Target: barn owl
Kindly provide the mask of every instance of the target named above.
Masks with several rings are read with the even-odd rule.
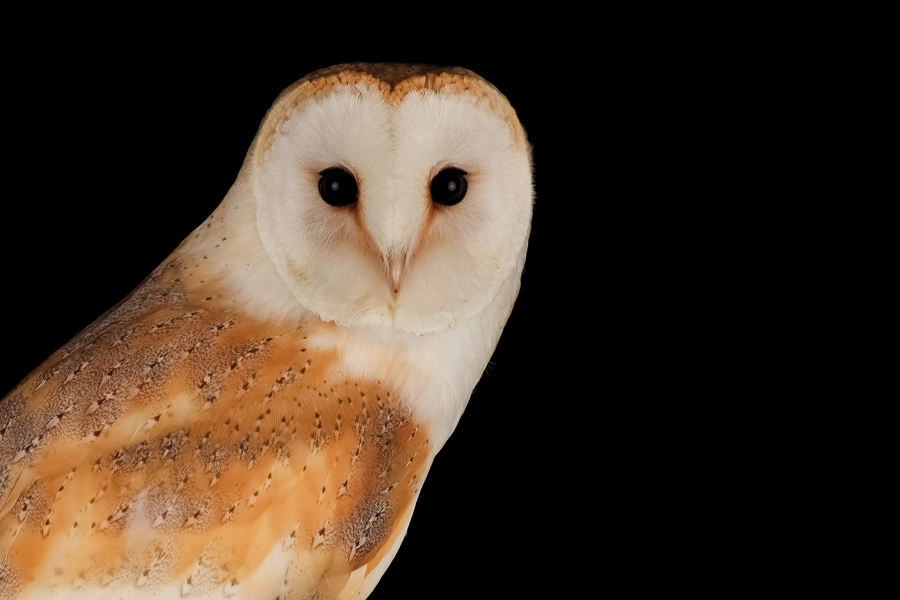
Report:
[[[518,293],[530,227],[533,197],[530,145],[513,109],[497,88],[467,69],[395,64],[343,64],[312,73],[286,89],[267,112],[235,182],[217,209],[130,295],[50,357],[0,402],[0,598],[233,598],[364,599],[370,594],[399,548],[432,461],[454,429],[494,349]]]

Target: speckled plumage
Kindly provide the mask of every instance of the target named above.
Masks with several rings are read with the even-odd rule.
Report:
[[[153,276],[128,300],[53,356],[0,404],[3,515],[0,525],[4,576],[0,597],[29,592],[28,581],[41,581],[39,596],[99,581],[115,596],[180,575],[185,591],[196,587],[198,594],[228,585],[249,597],[277,597],[283,581],[315,582],[323,598],[342,590],[351,571],[364,564],[389,536],[415,497],[428,451],[427,434],[377,381],[349,381],[334,369],[334,357],[306,348],[311,326],[275,325],[250,319],[185,291],[177,260]],[[282,564],[268,566],[277,575],[260,582],[254,575],[264,561],[284,561],[292,555],[302,555],[306,573]],[[315,563],[309,559],[320,546],[332,550]]]
[[[377,582],[401,542],[430,463],[451,432],[497,340],[518,289],[530,213],[530,170],[520,210],[528,210],[509,251],[498,249],[491,286],[472,288],[473,305],[447,305],[448,322],[423,320],[425,305],[410,299],[412,325],[406,325],[403,294],[387,294],[389,319],[338,307],[330,318],[302,303],[304,278],[285,282],[257,221],[265,186],[255,179],[279,142],[285,122],[324,95],[381,93],[387,106],[403,105],[407,94],[463,94],[508,130],[508,144],[530,164],[523,130],[502,95],[471,72],[414,65],[342,65],[311,74],[284,92],[266,118],[235,186],[217,210],[134,293],[49,358],[0,403],[0,598],[364,598]],[[433,216],[425,215],[406,252],[411,270],[428,257]],[[377,256],[379,234],[369,230],[373,240],[359,242]],[[365,215],[353,217],[368,228]]]

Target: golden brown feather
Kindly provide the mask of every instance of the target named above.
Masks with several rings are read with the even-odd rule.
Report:
[[[0,551],[6,556],[0,569],[0,596],[26,595],[34,582],[50,589],[160,587],[177,580],[186,592],[227,588],[248,597],[277,596],[283,580],[292,583],[298,598],[318,591],[322,598],[337,596],[352,571],[367,563],[403,523],[420,485],[428,449],[427,434],[377,381],[344,381],[334,370],[335,356],[307,345],[311,329],[250,320],[203,296],[212,285],[190,290],[178,277],[181,265],[172,261],[148,280],[132,296],[60,350],[0,403],[4,435],[0,441],[0,464],[6,465],[0,481]]]

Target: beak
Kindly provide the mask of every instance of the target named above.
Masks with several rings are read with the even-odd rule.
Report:
[[[393,255],[388,259],[388,281],[392,294],[395,298],[399,294],[404,278],[407,260],[407,255],[405,252]]]

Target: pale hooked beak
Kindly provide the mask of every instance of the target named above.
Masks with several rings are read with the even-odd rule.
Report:
[[[392,255],[388,260],[388,281],[393,296],[396,297],[401,289],[405,273],[407,257],[405,252],[400,254]]]

